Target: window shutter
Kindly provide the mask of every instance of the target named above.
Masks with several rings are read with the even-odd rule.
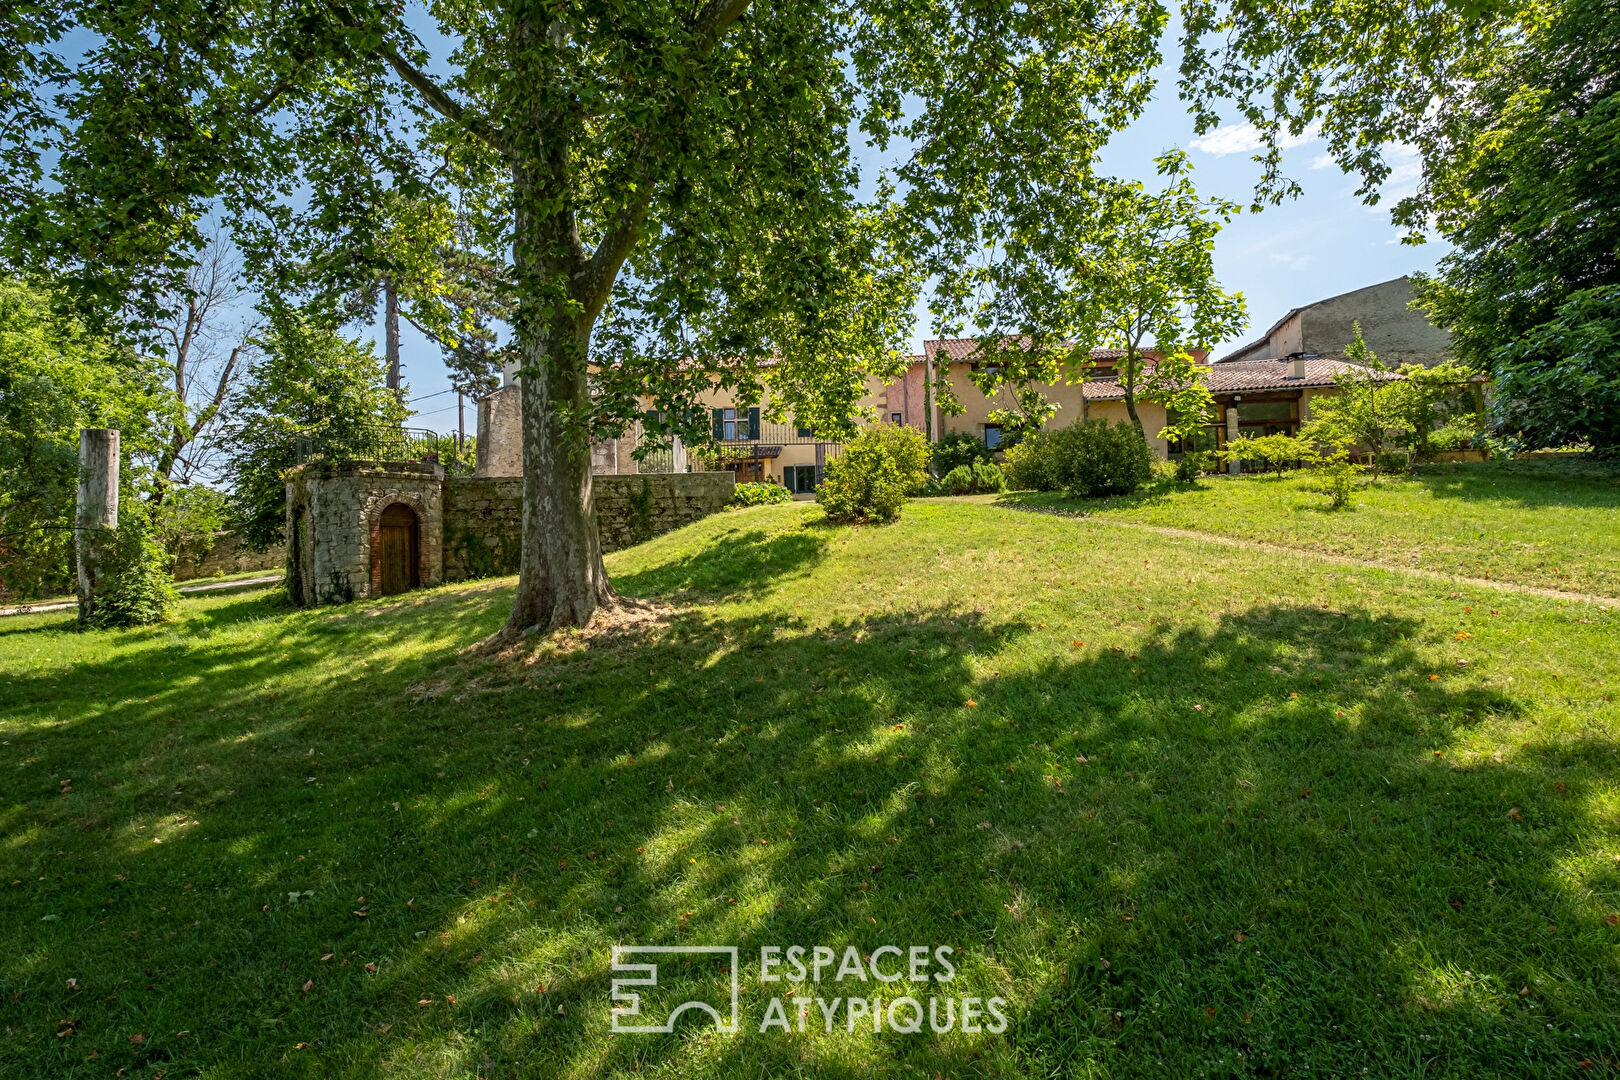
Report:
[[[752,440],[758,440],[760,437],[760,422],[761,412],[758,407],[753,407],[748,410],[748,438]]]
[[[715,441],[723,441],[724,437],[724,414],[722,409],[715,407],[712,411],[712,434]]]

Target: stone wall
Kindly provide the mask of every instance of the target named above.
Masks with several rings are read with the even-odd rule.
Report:
[[[223,574],[232,574],[248,570],[278,570],[284,567],[286,560],[286,547],[281,544],[272,546],[262,552],[253,551],[229,531],[222,531],[215,534],[213,545],[205,556],[197,562],[183,562],[176,565],[173,575],[177,582]]]
[[[593,493],[604,550],[616,550],[667,532],[718,511],[730,501],[735,483],[734,474],[725,472],[594,476]],[[444,580],[450,581],[517,573],[521,537],[522,478],[451,477],[443,481]]]
[[[724,508],[732,498],[736,477],[730,472],[595,476],[593,480],[594,498],[604,549],[613,550],[632,545],[682,526]]]
[[[1422,313],[1409,308],[1415,294],[1411,279],[1402,277],[1324,300],[1305,308],[1300,315],[1303,324],[1295,348],[1324,355],[1343,356],[1345,348],[1354,338],[1354,324],[1359,323],[1366,343],[1388,367],[1395,368],[1411,362],[1428,366],[1444,361],[1450,343],[1450,333],[1432,325]]]
[[[444,570],[447,582],[517,573],[521,538],[521,516],[523,481],[521,477],[453,477],[446,477],[444,488]]]
[[[391,504],[403,504],[415,511],[418,521],[418,579],[423,586],[443,582],[443,470],[436,465],[409,463],[345,463],[341,465],[309,465],[295,468],[289,476],[287,492],[288,590],[295,603],[310,605],[342,602],[379,595],[382,571],[372,556],[382,512]]]

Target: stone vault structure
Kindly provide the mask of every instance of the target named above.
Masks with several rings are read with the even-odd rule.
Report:
[[[292,600],[302,606],[347,602],[447,582],[516,573],[521,541],[522,478],[517,476],[451,476],[432,463],[310,463],[291,470],[287,483],[287,583]],[[730,472],[600,475],[593,477],[594,502],[605,551],[641,542],[722,509],[730,500],[736,479]]]

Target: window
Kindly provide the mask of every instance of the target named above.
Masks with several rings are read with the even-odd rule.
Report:
[[[813,438],[815,433],[811,427],[801,425],[796,426],[796,437],[801,438]]]
[[[712,413],[712,432],[714,440],[730,442],[760,438],[760,411],[756,406],[741,413],[735,408],[713,408]]]
[[[1296,404],[1292,401],[1261,401],[1255,402],[1241,401],[1236,404],[1239,423],[1273,421],[1285,421],[1294,419],[1294,409]]]
[[[897,425],[902,423],[903,421],[902,413],[898,412],[892,412],[890,415],[890,422]]]
[[[988,424],[984,426],[984,440],[987,447],[994,449],[1000,445],[1002,438],[1002,430],[1000,425]]]

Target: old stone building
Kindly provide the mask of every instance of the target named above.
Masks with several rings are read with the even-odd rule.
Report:
[[[522,478],[517,476],[456,476],[431,463],[338,462],[305,464],[291,471],[287,486],[287,578],[289,594],[299,605],[329,604],[398,593],[419,587],[517,572],[522,532]],[[604,549],[613,550],[646,540],[721,509],[731,500],[733,474],[719,473],[608,475],[593,478],[593,496]]]
[[[1219,358],[1218,363],[1287,358],[1295,354],[1343,358],[1346,346],[1354,339],[1354,324],[1360,324],[1364,340],[1384,364],[1392,368],[1413,363],[1431,367],[1445,359],[1449,345],[1450,333],[1429,323],[1422,313],[1411,308],[1415,293],[1410,277],[1403,276],[1291,309],[1262,337]]]

